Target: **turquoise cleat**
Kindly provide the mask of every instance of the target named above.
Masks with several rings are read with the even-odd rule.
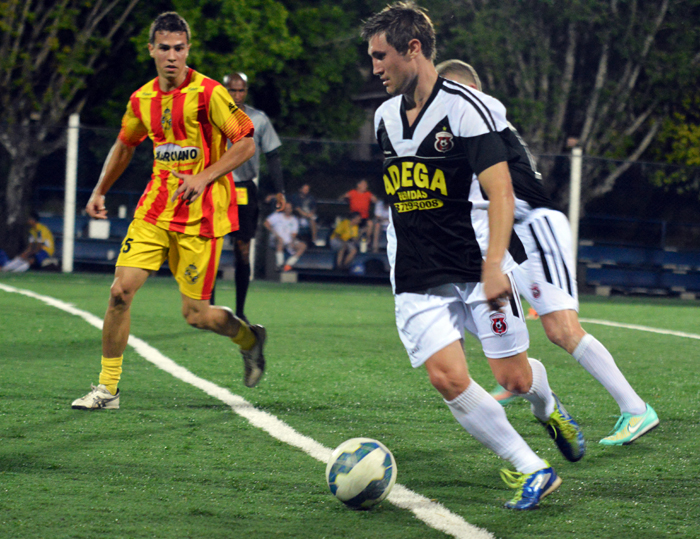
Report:
[[[647,403],[645,412],[640,415],[632,415],[628,413],[622,414],[618,420],[610,435],[600,440],[600,444],[611,446],[616,445],[626,445],[630,444],[638,438],[651,431],[659,425],[659,420],[657,414],[651,406]]]
[[[518,396],[510,392],[504,388],[498,383],[490,393],[502,406],[505,406],[518,398]]]

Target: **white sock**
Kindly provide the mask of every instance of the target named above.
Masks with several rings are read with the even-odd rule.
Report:
[[[276,257],[276,262],[277,266],[281,266],[284,265],[284,253],[281,251],[276,251],[275,255]]]
[[[545,423],[554,411],[555,403],[548,381],[547,373],[545,367],[539,360],[532,358],[528,358],[532,373],[532,385],[529,391],[521,396],[531,403],[531,409],[536,418]]]
[[[299,259],[300,258],[296,255],[292,255],[287,261],[286,264],[290,266],[294,266],[294,265]]]
[[[493,451],[500,457],[510,462],[518,472],[531,473],[546,467],[546,463],[539,457],[532,450],[511,425],[502,406],[487,392],[472,379],[468,388],[452,401],[445,401],[456,419],[462,427],[481,443]]]
[[[633,415],[643,414],[646,410],[646,404],[636,393],[619,369],[609,351],[592,335],[586,334],[581,340],[572,355],[584,369],[592,375],[606,389],[619,405],[621,413],[629,413]]]

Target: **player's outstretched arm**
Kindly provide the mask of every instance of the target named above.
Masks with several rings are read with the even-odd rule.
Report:
[[[92,218],[99,219],[107,219],[107,211],[105,207],[105,196],[111,187],[124,171],[132,159],[135,148],[124,144],[121,140],[117,139],[110,151],[106,159],[98,181],[86,206],[86,211]]]
[[[488,197],[489,203],[489,242],[486,256],[482,266],[482,281],[487,300],[493,310],[499,309],[503,301],[508,299],[512,293],[510,282],[501,270],[501,264],[509,243],[512,230],[514,214],[514,196],[507,162],[500,162],[483,171],[478,177],[480,183]]]
[[[233,144],[228,149],[219,160],[195,175],[185,174],[173,171],[172,174],[183,182],[175,192],[171,200],[174,201],[181,195],[183,200],[190,204],[196,200],[204,191],[206,186],[237,168],[252,157],[255,153],[255,144],[252,137],[245,137]]]

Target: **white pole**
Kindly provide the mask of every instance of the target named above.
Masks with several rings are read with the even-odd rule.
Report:
[[[580,214],[581,183],[582,169],[582,150],[579,146],[572,149],[570,192],[569,211],[569,219],[572,237],[572,251],[574,262],[574,267],[576,267],[578,250],[578,234]]]
[[[78,157],[78,149],[79,129],[80,119],[79,114],[75,113],[69,117],[67,143],[66,164],[64,198],[64,218],[62,256],[62,272],[69,273],[73,271],[74,246],[75,234],[76,196]]]

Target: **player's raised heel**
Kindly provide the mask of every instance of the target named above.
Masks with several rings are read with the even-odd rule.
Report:
[[[556,395],[552,393],[555,403],[555,408],[548,421],[542,423],[564,457],[571,462],[575,462],[581,459],[585,453],[585,441],[581,430],[578,424],[563,406]]]
[[[263,352],[264,345],[266,338],[266,329],[261,325],[251,325],[250,328],[256,338],[256,343],[250,350],[241,350],[244,363],[244,384],[248,387],[253,387],[257,385],[262,377],[265,369],[265,360]]]
[[[509,509],[522,510],[530,510],[538,508],[540,500],[558,488],[563,482],[550,465],[545,461],[547,467],[529,474],[525,474],[504,469],[500,472],[501,477],[508,487],[515,489],[517,491],[513,499],[505,503],[505,507]]]
[[[116,395],[112,395],[102,383],[96,386],[91,384],[91,391],[85,396],[75,400],[72,404],[73,409],[91,410],[104,409],[118,409],[120,402],[120,390],[117,390]]]
[[[618,420],[610,435],[602,439],[599,443],[605,445],[626,445],[630,444],[637,439],[655,428],[659,425],[659,420],[657,414],[649,404],[647,404],[645,413],[638,415],[633,415],[626,413],[622,414]]]

